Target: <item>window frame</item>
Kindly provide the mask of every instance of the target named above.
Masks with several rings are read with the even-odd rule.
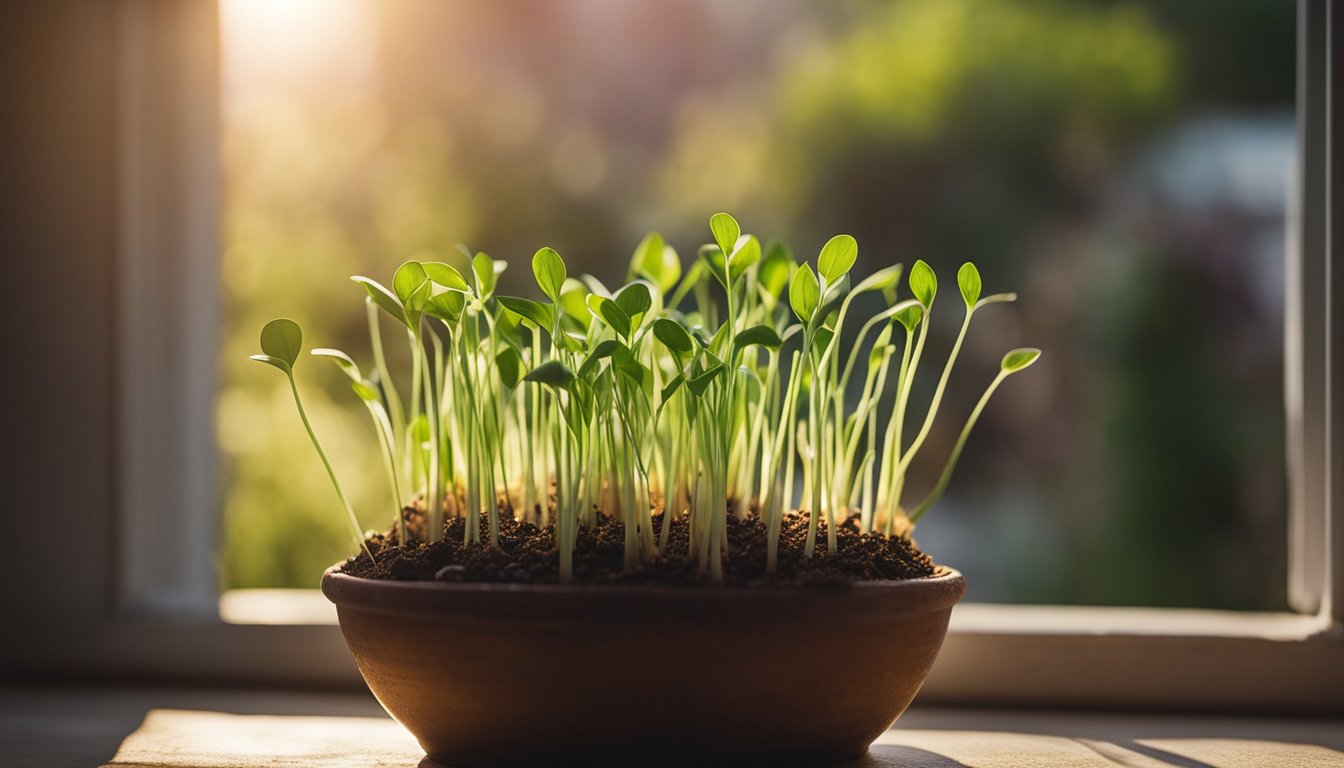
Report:
[[[117,1],[116,187],[117,220],[116,381],[114,539],[106,562],[112,595],[98,616],[56,614],[51,628],[16,640],[27,672],[353,687],[363,685],[335,624],[238,624],[221,620],[212,561],[219,515],[213,421],[220,308],[218,277],[219,239],[218,12],[213,2],[165,4],[144,0]],[[1290,208],[1285,352],[1291,613],[1256,614],[1168,609],[963,605],[956,609],[944,650],[920,697],[922,702],[1301,712],[1344,712],[1344,383],[1344,265],[1332,233],[1344,230],[1336,191],[1344,185],[1334,146],[1343,146],[1335,85],[1344,55],[1331,49],[1344,25],[1328,0],[1299,0],[1299,188]],[[322,600],[316,593],[295,600]]]

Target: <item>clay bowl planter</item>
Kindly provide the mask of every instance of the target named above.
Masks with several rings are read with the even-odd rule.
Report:
[[[323,593],[337,606],[342,632],[369,687],[387,711],[416,737],[430,758],[446,765],[555,764],[577,760],[634,764],[692,758],[750,762],[823,764],[858,757],[905,710],[922,684],[942,645],[952,608],[966,591],[963,575],[952,570],[921,580],[857,583],[847,586],[715,590],[650,586],[610,587],[379,581],[348,576],[331,570],[322,577]]]

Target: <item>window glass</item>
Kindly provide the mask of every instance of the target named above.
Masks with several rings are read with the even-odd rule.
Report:
[[[1041,364],[1002,387],[973,434],[948,495],[914,532],[922,547],[967,574],[974,601],[1157,605],[1269,609],[1284,605],[1286,534],[1282,360],[1284,226],[1294,151],[1294,4],[1280,0],[1192,1],[901,0],[888,3],[755,0],[622,3],[610,0],[376,3],[371,0],[223,0],[225,209],[223,283],[226,294],[218,417],[225,476],[221,586],[314,586],[321,569],[352,551],[341,513],[280,378],[247,362],[263,322],[280,315],[301,321],[311,346],[335,346],[367,358],[368,343],[354,273],[386,279],[405,258],[451,257],[460,241],[511,262],[500,290],[532,295],[528,258],[540,244],[556,247],[575,270],[617,282],[638,239],[655,227],[687,258],[708,238],[707,216],[726,209],[762,238],[778,237],[809,259],[832,233],[857,236],[860,274],[895,261],[928,260],[948,286],[963,260],[979,264],[987,292],[1017,290],[1019,305],[986,309],[978,318],[911,486],[927,487],[1003,351],[1022,344],[1043,348]],[[367,527],[384,527],[387,489],[366,415],[336,370],[306,359],[298,369],[308,410]],[[948,353],[961,313],[951,299],[935,307],[934,361]]]

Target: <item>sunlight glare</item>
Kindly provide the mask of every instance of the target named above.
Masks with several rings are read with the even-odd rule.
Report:
[[[299,89],[328,88],[338,91],[359,91],[371,87],[375,71],[376,31],[372,9],[367,0],[221,0],[220,9],[224,88],[230,96],[258,95],[258,91],[275,93]]]

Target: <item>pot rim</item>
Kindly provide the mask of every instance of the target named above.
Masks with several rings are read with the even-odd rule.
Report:
[[[340,562],[325,571],[320,585],[324,595],[339,608],[387,615],[450,620],[492,619],[497,620],[558,619],[588,620],[604,616],[625,621],[643,618],[662,619],[693,614],[700,618],[721,615],[725,618],[780,618],[832,614],[872,619],[948,610],[965,596],[965,577],[955,569],[940,565],[938,575],[917,579],[849,582],[834,584],[712,588],[699,586],[646,584],[578,585],[380,580],[339,573]]]

